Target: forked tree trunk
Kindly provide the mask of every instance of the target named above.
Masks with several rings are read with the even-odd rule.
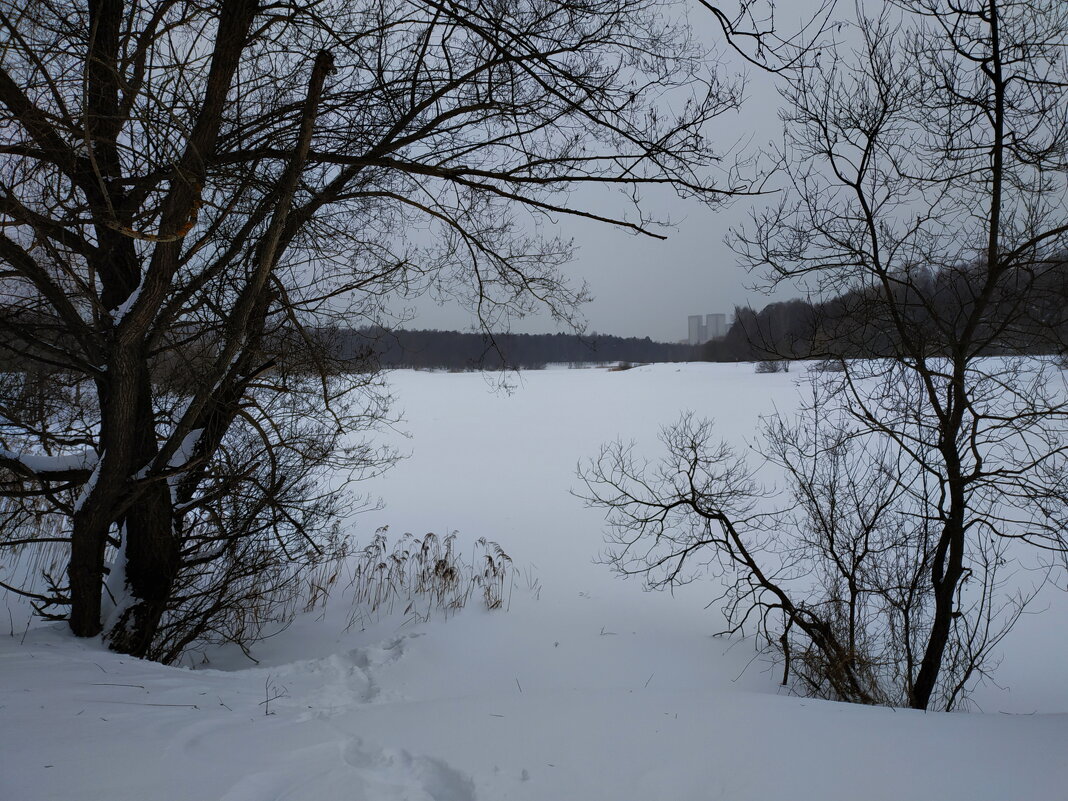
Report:
[[[127,492],[133,492],[126,504],[125,514],[117,522],[124,538],[125,574],[124,607],[106,635],[110,649],[141,657],[148,652],[168,603],[180,565],[180,547],[174,531],[172,501],[167,480],[156,480],[134,490],[132,474],[127,479]],[[151,462],[158,452],[153,411],[151,377],[143,359],[135,376],[136,391],[131,472],[138,471]]]
[[[157,484],[141,495],[124,519],[126,591],[129,597],[126,605],[106,636],[111,650],[140,657],[148,653],[168,604],[180,565],[179,543],[174,535],[169,494],[167,484]]]
[[[143,302],[127,309],[106,333],[106,370],[98,382],[101,422],[99,449],[103,460],[97,485],[93,486],[75,520],[70,577],[72,592],[71,630],[79,636],[93,636],[102,630],[103,554],[112,527],[125,537],[125,601],[118,618],[106,635],[113,650],[143,656],[151,646],[180,566],[180,549],[174,531],[170,489],[165,480],[145,482],[139,474],[159,454],[146,342],[155,311],[163,301],[177,265],[181,239],[195,221],[206,172],[206,158],[213,151],[222,120],[223,110],[251,24],[259,8],[258,0],[224,0],[218,11],[218,25],[202,104],[168,194],[160,208],[160,240],[148,258],[139,257],[128,230],[116,228],[115,209],[126,206],[119,181],[102,182],[96,170],[115,180],[122,175],[116,140],[123,119],[119,111],[119,41],[127,5],[121,0],[90,0],[89,13],[93,34],[85,71],[87,133],[95,160],[94,171],[80,182],[93,213],[100,245],[91,260],[101,285],[100,304],[112,315],[138,291]]]

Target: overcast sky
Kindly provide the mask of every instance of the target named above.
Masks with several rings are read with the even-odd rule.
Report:
[[[747,275],[723,241],[729,229],[744,224],[757,200],[742,198],[716,210],[666,194],[656,199],[648,195],[649,209],[678,223],[672,228],[660,231],[669,238],[661,241],[584,220],[562,219],[558,224],[560,236],[573,237],[579,253],[566,270],[580,282],[586,281],[595,300],[583,307],[589,331],[622,336],[650,337],[659,341],[679,341],[687,337],[687,315],[730,312],[736,305],[750,304],[760,309],[770,298],[751,289],[756,279]],[[744,69],[747,79],[746,101],[740,112],[720,116],[708,134],[724,148],[740,143],[754,149],[777,137],[780,124],[776,113],[779,102],[775,77],[753,68]],[[469,314],[454,304],[439,306],[427,301],[415,305],[417,316],[405,327],[469,330],[473,324]],[[723,71],[735,74],[743,70],[745,62],[725,45],[713,18],[695,3],[690,18],[705,41],[716,45]],[[561,330],[546,316],[514,321],[512,331],[535,333]],[[818,5],[817,0],[801,0],[790,8],[794,14]],[[580,194],[571,196],[576,205]],[[596,198],[587,206],[596,208]]]

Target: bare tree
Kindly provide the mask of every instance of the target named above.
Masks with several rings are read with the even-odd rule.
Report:
[[[802,687],[812,693],[866,702],[951,707],[989,665],[991,652],[1030,595],[1006,588],[1007,566],[1068,549],[1068,408],[1063,378],[1047,359],[1023,354],[1059,352],[1064,308],[1053,310],[1049,297],[1063,297],[1064,256],[1068,248],[1068,6],[1053,0],[897,0],[836,30],[842,45],[829,44],[786,75],[783,146],[772,155],[787,184],[782,198],[733,244],[752,269],[765,274],[771,285],[799,285],[818,299],[834,300],[835,319],[821,321],[825,341],[813,343],[812,355],[834,357],[841,371],[822,372],[800,425],[772,424],[767,432],[768,458],[786,472],[791,506],[779,516],[740,520],[721,494],[722,477],[706,466],[707,431],[687,425],[669,435],[669,462],[689,484],[641,484],[645,471],[610,449],[589,476],[592,500],[611,509],[617,537],[614,563],[637,573],[713,546],[741,573],[728,611],[738,625],[755,613],[765,636],[799,672]],[[636,508],[683,511],[722,529],[708,540],[649,536],[646,512]],[[650,553],[629,566],[620,557],[642,541]],[[814,584],[794,582],[802,565]]]
[[[585,294],[561,273],[571,245],[539,234],[541,222],[566,213],[658,236],[636,200],[642,187],[661,186],[711,203],[740,188],[703,134],[708,121],[739,103],[738,87],[710,70],[708,54],[669,10],[650,0],[543,2],[365,0],[160,2],[44,0],[0,3],[0,289],[4,382],[0,491],[13,517],[4,544],[21,548],[54,541],[70,551],[67,575],[52,574],[45,590],[14,586],[83,637],[104,633],[115,650],[173,660],[193,638],[243,627],[230,613],[238,596],[253,604],[293,579],[279,564],[313,562],[332,547],[331,526],[345,497],[325,483],[325,469],[375,470],[389,458],[346,437],[380,420],[386,407],[372,371],[339,364],[328,340],[331,326],[376,322],[393,297],[432,289],[466,300],[487,330],[503,317],[542,308],[568,321]],[[568,191],[592,183],[618,185],[634,203],[632,218],[568,205]]]

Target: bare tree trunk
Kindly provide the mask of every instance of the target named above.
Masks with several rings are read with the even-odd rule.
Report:
[[[106,636],[112,650],[143,657],[149,648],[167,604],[180,566],[180,547],[174,532],[172,502],[168,482],[157,480],[136,491],[121,521],[121,528],[124,544],[126,590],[132,599]],[[135,470],[150,463],[157,453],[151,398],[150,376],[142,361],[136,374],[137,398],[134,420],[134,456],[131,465]]]
[[[912,708],[926,710],[930,703],[942,666],[945,649],[949,641],[955,609],[955,600],[957,588],[963,573],[963,528],[957,514],[944,530],[941,539],[948,545],[948,564],[943,571],[942,566],[943,560],[936,560],[932,576],[935,608],[927,645],[920,664],[920,668],[911,687],[909,703]]]
[[[99,634],[102,628],[101,613],[101,593],[106,535],[109,525],[107,521],[100,521],[98,515],[79,511],[73,517],[70,561],[68,569],[71,606],[69,621],[70,630],[77,636],[90,637]]]

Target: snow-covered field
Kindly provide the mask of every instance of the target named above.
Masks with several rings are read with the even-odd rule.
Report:
[[[395,442],[412,456],[364,489],[384,499],[386,508],[357,518],[353,534],[362,542],[387,523],[391,534],[459,531],[464,543],[482,536],[500,543],[517,565],[509,611],[486,612],[474,603],[457,615],[416,624],[388,615],[363,630],[344,630],[350,609],[344,593],[337,591],[325,611],[301,619],[253,651],[260,664],[223,650],[195,669],[165,667],[113,655],[94,642],[75,641],[61,626],[41,626],[0,638],[0,800],[23,801],[190,799],[356,801],[494,801],[508,799],[563,801],[922,799],[1068,799],[1068,607],[1062,594],[1046,593],[1044,614],[1025,617],[1008,641],[998,686],[979,687],[974,699],[984,713],[930,714],[813,701],[784,695],[747,642],[712,638],[722,625],[709,585],[698,582],[670,597],[618,579],[594,561],[601,547],[601,516],[573,496],[576,463],[619,435],[652,445],[657,429],[687,408],[716,419],[724,436],[742,444],[761,413],[794,405],[796,374],[756,375],[751,365],[651,365],[623,372],[565,369],[525,373],[513,394],[495,393],[481,375],[401,372],[390,377],[412,439]]]

